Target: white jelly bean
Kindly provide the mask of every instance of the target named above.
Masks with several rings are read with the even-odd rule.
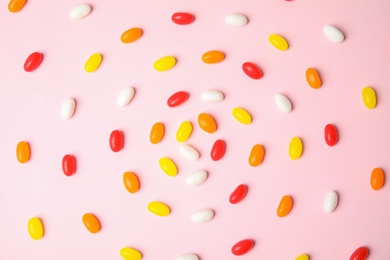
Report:
[[[198,223],[202,223],[210,221],[214,216],[214,211],[210,209],[202,209],[192,214],[191,218],[193,222]]]
[[[237,26],[243,26],[247,24],[248,22],[248,21],[247,17],[241,14],[230,14],[225,17],[225,22],[230,25]]]
[[[329,213],[333,212],[336,208],[338,204],[338,194],[334,191],[329,191],[327,195],[324,202],[324,208],[325,212]]]
[[[184,157],[190,160],[195,160],[199,159],[200,155],[198,151],[193,147],[187,144],[181,144],[179,148],[179,153]]]
[[[69,14],[71,18],[76,20],[81,19],[85,17],[90,13],[92,9],[90,5],[86,4],[81,4],[77,6],[76,6],[70,10]]]
[[[186,184],[190,186],[196,186],[201,184],[206,180],[208,175],[206,171],[202,170],[200,171],[198,171],[191,174],[185,179]]]
[[[292,109],[292,105],[290,101],[285,95],[281,94],[277,94],[274,96],[274,100],[275,100],[277,106],[281,111],[286,113],[291,111]]]
[[[203,92],[201,95],[201,99],[206,102],[219,102],[223,100],[224,98],[224,94],[221,92],[217,90],[210,90]]]
[[[61,110],[61,114],[64,119],[69,119],[73,116],[75,109],[76,103],[74,99],[72,98],[68,98],[63,101]]]
[[[133,87],[128,87],[124,89],[123,89],[119,95],[117,101],[118,105],[122,107],[123,107],[129,104],[132,99],[133,99],[135,91]]]
[[[197,255],[193,254],[184,254],[186,255],[182,255],[177,258],[177,260],[199,260],[199,257]]]
[[[331,25],[326,25],[328,26],[324,26],[323,31],[323,32],[327,38],[331,41],[335,43],[339,43],[343,42],[345,38],[343,32],[336,27]]]

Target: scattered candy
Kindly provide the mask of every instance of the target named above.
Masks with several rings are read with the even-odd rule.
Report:
[[[245,16],[241,14],[230,14],[225,17],[225,22],[230,25],[235,26],[243,26],[247,24],[248,22],[248,18]]]
[[[30,158],[30,147],[28,143],[24,141],[22,141],[18,143],[16,149],[16,154],[17,160],[21,163],[26,163]]]
[[[210,221],[214,216],[214,211],[210,209],[202,209],[204,210],[200,210],[192,214],[191,219],[194,223],[202,223]]]
[[[338,141],[338,131],[336,127],[332,124],[327,124],[325,127],[324,131],[325,139],[326,143],[330,146],[334,146]]]
[[[141,260],[142,258],[142,254],[137,250],[133,248],[125,247],[121,249],[120,252],[121,257],[125,260]]]
[[[83,18],[89,15],[92,9],[92,8],[90,5],[86,4],[81,4],[77,6],[73,7],[69,13],[69,16],[73,19],[78,20]]]
[[[289,46],[288,45],[287,41],[281,36],[277,34],[271,34],[269,37],[269,41],[273,46],[279,50],[283,51],[287,50]]]
[[[128,192],[132,193],[136,193],[139,189],[140,185],[139,180],[136,174],[132,172],[125,172],[123,175],[123,182],[125,187]]]
[[[243,200],[246,196],[248,190],[247,185],[243,184],[238,185],[236,188],[231,194],[229,198],[230,203],[235,204],[236,204]]]
[[[171,56],[166,56],[161,58],[156,61],[155,61],[154,65],[154,69],[161,72],[166,71],[170,69],[175,66],[176,62],[176,61],[175,57]]]
[[[218,140],[216,140],[211,150],[210,156],[211,154],[211,158],[213,161],[217,161],[219,160],[223,157],[225,153],[226,147],[225,141],[224,141],[220,139]]]
[[[43,59],[43,55],[42,54],[38,52],[33,52],[35,53],[31,53],[27,58],[24,64],[24,70],[27,72],[31,72],[37,69],[41,63]]]
[[[370,183],[373,190],[379,190],[384,186],[385,176],[383,170],[380,168],[374,168],[371,174],[371,176]]]
[[[123,149],[124,145],[124,136],[122,132],[118,130],[114,130],[110,135],[109,141],[110,147],[113,152],[117,152]]]
[[[44,234],[44,230],[43,225],[40,219],[36,217],[32,217],[28,222],[28,231],[31,238],[35,240],[38,240],[42,238]]]
[[[324,202],[324,206],[323,207],[325,212],[329,213],[333,212],[336,208],[338,204],[338,194],[334,191],[329,191],[326,197]]]
[[[192,126],[191,122],[187,121],[183,121],[185,122],[182,122],[178,129],[176,133],[176,138],[178,142],[185,142],[190,136],[192,132]]]
[[[254,79],[258,79],[262,78],[263,74],[263,73],[258,66],[253,63],[249,62],[245,62],[244,64],[243,62],[242,68],[245,74],[251,78]]]
[[[143,32],[142,31],[140,28],[135,28],[137,27],[126,30],[121,36],[121,41],[124,43],[129,43],[133,42],[137,40],[141,37]]]
[[[277,209],[277,215],[280,217],[284,217],[289,214],[289,213],[291,210],[293,205],[293,201],[291,196],[287,195],[284,195],[281,200]]]
[[[231,252],[235,255],[237,256],[246,254],[247,253],[254,247],[254,241],[250,239],[246,239],[238,242],[231,248]]]
[[[170,107],[176,107],[180,105],[186,101],[188,99],[189,95],[187,92],[183,91],[179,91],[170,96],[167,101],[167,105]]]
[[[117,104],[122,107],[123,107],[129,104],[133,98],[134,97],[135,89],[132,87],[128,87],[124,89],[123,89],[119,95],[117,100]]]
[[[165,129],[164,124],[160,122],[156,122],[152,127],[150,134],[150,141],[152,144],[156,144],[160,142],[163,138],[164,137]]]
[[[265,152],[263,146],[259,144],[257,144],[253,146],[250,153],[248,161],[249,161],[249,164],[253,167],[255,167],[261,164],[263,160]]]
[[[98,233],[100,231],[101,227],[99,221],[95,215],[90,213],[87,213],[83,215],[82,220],[84,224],[84,225],[88,231],[94,234]]]
[[[288,98],[288,97],[282,94],[276,94],[274,97],[275,102],[277,106],[282,112],[287,113],[291,111],[292,110],[292,106],[291,102]]]
[[[200,171],[198,171],[194,172],[187,177],[186,177],[185,181],[187,185],[192,186],[197,186],[201,184],[206,180],[208,175],[206,171],[202,170]]]
[[[303,255],[299,255],[295,260],[310,260],[309,256],[305,254],[301,254]]]
[[[366,107],[370,109],[372,109],[376,107],[377,100],[376,95],[376,94],[373,88],[369,87],[364,87],[362,91],[362,95],[363,101]]]
[[[168,216],[170,213],[170,208],[165,204],[161,202],[155,201],[148,203],[148,210],[152,213],[159,216]]]
[[[309,85],[310,86],[315,89],[317,89],[321,87],[322,83],[319,75],[316,69],[312,68],[308,68],[306,71],[306,79]]]
[[[350,257],[350,260],[366,260],[368,256],[369,252],[367,247],[358,247],[360,248],[356,249]]]
[[[70,176],[74,174],[76,171],[76,160],[74,156],[69,154],[67,154],[63,157],[62,162],[62,169],[64,173],[66,176]]]
[[[250,114],[244,109],[239,107],[237,107],[232,110],[232,113],[236,120],[243,124],[250,124],[252,120],[252,118]]]
[[[337,28],[336,27],[331,25],[328,25],[323,27],[323,32],[327,38],[331,41],[335,43],[340,43],[344,41],[345,37],[342,31]]]
[[[179,148],[179,153],[185,158],[194,161],[199,159],[200,155],[198,151],[193,147],[187,144],[181,144]]]
[[[203,62],[207,64],[211,64],[218,63],[224,60],[225,56],[223,52],[216,50],[211,50],[213,51],[209,51],[203,54],[202,57]]]
[[[172,15],[171,20],[175,23],[179,25],[186,25],[191,24],[194,20],[194,16],[192,14],[184,12],[177,12]]]
[[[172,177],[177,175],[178,171],[176,166],[174,162],[170,159],[166,157],[164,157],[160,159],[159,162],[160,167],[167,175]]]
[[[217,127],[216,123],[213,117],[209,114],[205,113],[201,113],[198,117],[198,123],[201,129],[208,133],[212,133],[216,131]]]
[[[210,90],[203,92],[201,95],[201,99],[206,102],[219,102],[223,100],[224,98],[224,94],[221,92],[217,90]]]
[[[303,145],[301,140],[299,137],[295,137],[291,139],[289,147],[289,155],[291,159],[296,160],[300,158],[302,154],[303,150]]]
[[[63,101],[61,111],[61,116],[65,119],[70,119],[74,114],[75,109],[76,105],[76,102],[74,98],[68,98]]]
[[[26,0],[10,0],[9,4],[8,5],[8,10],[11,12],[19,12],[24,6],[26,2]]]
[[[184,254],[186,255],[182,255],[177,258],[177,260],[197,260],[201,259],[196,255],[194,254]]]
[[[102,55],[98,53],[95,53],[91,55],[86,62],[84,67],[85,71],[90,73],[96,71],[100,65],[102,61]]]

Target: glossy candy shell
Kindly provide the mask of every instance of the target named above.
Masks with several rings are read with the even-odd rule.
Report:
[[[277,209],[277,215],[280,217],[284,217],[288,215],[291,210],[293,205],[293,201],[291,197],[287,195],[285,195],[281,200]]]
[[[354,251],[350,257],[350,260],[366,260],[368,256],[369,252],[367,247],[360,247]]]
[[[110,147],[113,152],[117,152],[123,149],[124,145],[124,136],[122,132],[118,130],[114,130],[110,135],[109,142]]]
[[[316,69],[312,68],[308,68],[306,71],[306,79],[310,87],[317,89],[321,87],[322,83],[319,75]]]
[[[125,172],[123,175],[123,182],[125,187],[128,192],[132,193],[136,193],[139,189],[140,185],[139,180],[136,174],[132,172]]]
[[[9,4],[8,5],[8,10],[11,12],[19,12],[24,6],[26,2],[26,0],[10,0]]]
[[[28,143],[24,141],[22,141],[18,143],[16,149],[16,154],[17,160],[21,163],[26,163],[30,158],[30,147]]]
[[[215,142],[211,150],[210,156],[213,161],[216,161],[221,160],[225,153],[226,147],[225,141],[224,141],[220,139],[216,141]]]
[[[133,42],[137,40],[141,37],[143,32],[142,31],[140,28],[133,28],[126,30],[121,36],[121,41],[124,43],[129,43]]]
[[[84,225],[88,231],[94,234],[98,233],[100,231],[101,227],[99,221],[95,215],[90,213],[87,213],[83,215],[82,220],[84,224]]]
[[[42,54],[38,52],[33,52],[35,53],[30,54],[27,58],[24,64],[24,70],[27,72],[31,72],[37,69],[41,63],[43,59],[43,55]]]
[[[237,256],[246,254],[247,253],[254,247],[254,241],[250,239],[246,239],[238,242],[231,248],[231,252],[235,255]]]
[[[202,57],[202,61],[207,64],[211,64],[218,63],[224,60],[225,56],[223,52],[216,50],[212,50],[214,51],[209,51],[203,54]]]
[[[205,113],[201,113],[198,117],[198,123],[201,129],[208,133],[212,133],[216,131],[217,127],[216,123],[214,119],[211,115]]]
[[[186,101],[188,99],[189,95],[187,92],[183,91],[179,91],[170,96],[167,101],[167,105],[170,107],[176,107],[180,105]]]
[[[370,183],[373,190],[380,190],[384,185],[385,180],[385,176],[383,170],[380,168],[374,168],[371,174]]]
[[[336,145],[338,141],[338,132],[336,127],[332,124],[327,124],[329,125],[326,125],[324,130],[325,142],[328,144],[326,145],[332,146]]]
[[[263,74],[263,73],[258,66],[250,62],[245,62],[244,64],[243,62],[242,68],[245,74],[249,77],[256,80],[262,78]]]
[[[165,133],[165,128],[163,123],[159,122],[156,122],[152,127],[150,134],[150,141],[152,144],[156,144],[162,141],[163,138]]]
[[[236,188],[231,194],[229,198],[230,203],[235,204],[236,204],[243,200],[246,196],[248,189],[246,185],[244,184],[240,184],[240,185],[236,187]]]
[[[194,20],[194,16],[192,14],[184,12],[176,12],[171,16],[171,20],[176,24],[181,25],[186,25],[191,24]]]
[[[36,217],[32,217],[28,222],[28,231],[31,238],[35,240],[38,240],[42,238],[44,234],[44,230],[43,225],[40,219]]]
[[[263,146],[259,144],[257,144],[252,147],[248,160],[250,166],[255,167],[261,164],[264,158],[265,151],[264,150]]]
[[[68,154],[64,156],[62,162],[62,169],[64,173],[66,176],[70,176],[73,175],[76,171],[76,160],[74,156],[69,154]]]

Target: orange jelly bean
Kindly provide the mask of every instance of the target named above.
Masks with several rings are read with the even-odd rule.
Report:
[[[308,68],[306,71],[306,79],[308,83],[312,88],[317,89],[321,87],[322,83],[319,75],[316,69],[312,68]]]
[[[205,132],[212,133],[216,131],[217,127],[216,123],[213,117],[209,114],[205,113],[201,113],[198,117],[198,123],[201,129],[205,131]]]
[[[212,50],[207,52],[202,55],[202,59],[204,63],[211,64],[218,63],[224,60],[225,56],[223,52],[216,50]]]
[[[137,192],[139,190],[140,184],[137,176],[132,172],[125,172],[123,176],[123,180],[124,184],[125,187],[128,192],[133,193]]]
[[[384,184],[385,178],[385,176],[383,170],[380,168],[374,168],[371,175],[371,186],[374,190],[378,190],[382,188]]]
[[[248,160],[250,165],[254,167],[259,165],[262,163],[264,156],[264,149],[262,145],[258,144],[257,144],[253,146]]]
[[[26,2],[26,0],[10,0],[8,7],[9,11],[12,12],[17,12],[21,10],[24,6]]]
[[[160,142],[163,139],[165,130],[163,123],[160,122],[156,122],[152,127],[150,134],[150,140],[152,144],[156,144]]]
[[[30,158],[30,148],[28,143],[24,141],[22,141],[18,143],[16,150],[16,154],[17,158],[20,163],[24,163],[28,161]]]
[[[133,42],[137,40],[141,37],[143,32],[142,31],[140,28],[132,28],[124,32],[121,36],[121,41],[124,43],[128,43]]]
[[[98,233],[100,230],[101,229],[100,224],[98,220],[95,215],[90,213],[87,213],[83,215],[82,220],[84,224],[88,231],[94,234]]]
[[[280,217],[284,217],[284,216],[288,215],[292,208],[293,202],[291,196],[285,195],[281,200],[278,207],[277,211],[277,215]]]

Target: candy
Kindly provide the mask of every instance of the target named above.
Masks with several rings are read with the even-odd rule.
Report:
[[[95,215],[90,213],[85,213],[82,218],[82,223],[83,221],[84,225],[88,231],[94,234],[95,234],[99,232],[101,228],[99,221]]]
[[[262,163],[264,156],[264,149],[262,145],[258,144],[257,144],[252,147],[248,160],[250,165],[253,167],[260,165]]]
[[[177,168],[174,162],[170,159],[166,157],[164,157],[159,160],[159,162],[160,168],[169,176],[176,176],[178,172]]]
[[[193,147],[187,144],[181,144],[179,148],[179,153],[185,158],[194,161],[198,159],[199,159],[200,155],[198,151]]]
[[[367,247],[358,247],[360,248],[356,249],[350,257],[350,260],[366,260],[368,256],[369,252]]]
[[[237,256],[246,254],[247,253],[254,247],[254,241],[250,239],[246,239],[238,242],[231,248],[231,252],[235,255]]]
[[[134,97],[135,89],[132,87],[128,87],[124,89],[123,89],[119,95],[117,100],[117,104],[122,107],[123,107],[129,104],[133,98]]]
[[[338,132],[336,127],[332,124],[327,124],[325,127],[324,131],[325,139],[326,143],[330,146],[334,146],[338,141]]]
[[[331,41],[335,43],[340,43],[344,41],[345,37],[342,31],[336,27],[331,25],[328,25],[323,27],[323,32],[327,38]]]
[[[333,191],[329,191],[324,201],[324,205],[323,207],[325,212],[329,213],[333,212],[336,208],[338,204],[338,196],[337,192]]]
[[[187,185],[192,186],[197,186],[201,184],[206,180],[208,175],[206,171],[202,170],[200,171],[198,171],[194,172],[187,177],[186,177],[185,181]]]
[[[155,201],[148,203],[148,210],[152,213],[159,216],[168,216],[170,213],[170,208],[165,204],[161,202]]]
[[[194,16],[192,14],[184,12],[176,12],[171,16],[171,20],[175,23],[179,25],[184,25],[191,24],[194,20]]]
[[[225,17],[225,22],[230,25],[235,26],[243,26],[247,24],[248,22],[248,18],[245,16],[241,14],[230,14]]]
[[[175,107],[180,105],[186,101],[188,99],[189,95],[187,92],[183,91],[179,91],[170,96],[167,101],[167,105],[170,107]]]
[[[362,91],[362,95],[363,101],[366,107],[370,109],[372,109],[376,107],[377,100],[375,90],[370,87],[364,87]]]
[[[271,34],[268,39],[269,39],[269,41],[273,46],[279,50],[283,51],[288,49],[289,46],[288,45],[287,41],[281,36],[277,34]]]
[[[316,69],[312,68],[308,68],[306,71],[306,79],[309,85],[310,86],[315,89],[317,89],[321,87],[322,83],[319,75]]]
[[[201,95],[201,99],[206,102],[219,102],[223,100],[224,98],[224,94],[221,92],[217,90],[210,90],[203,92]]]
[[[291,159],[296,160],[300,158],[302,154],[303,150],[303,145],[301,140],[299,137],[295,137],[291,139],[289,146],[289,155]]]
[[[254,79],[258,79],[262,78],[263,74],[259,67],[256,65],[250,62],[245,62],[244,64],[243,62],[242,68],[245,74],[251,78]]]
[[[175,57],[171,56],[166,56],[161,58],[156,61],[155,61],[154,65],[154,69],[161,72],[166,71],[172,68],[176,64],[176,60]]]
[[[192,132],[192,126],[191,122],[187,121],[183,121],[185,122],[182,122],[178,129],[176,133],[176,138],[178,142],[185,142],[190,136]]]
[[[164,124],[160,122],[156,122],[152,127],[150,134],[150,141],[152,144],[156,144],[160,142],[163,138],[164,137],[165,129]]]
[[[385,176],[383,170],[380,168],[374,168],[371,174],[371,176],[370,183],[373,190],[378,190],[382,188],[384,184],[385,178]]]
[[[11,12],[17,12],[21,10],[24,6],[26,2],[26,0],[10,0],[9,4],[8,5],[8,10]]]
[[[282,94],[276,94],[274,97],[275,102],[280,111],[287,113],[291,111],[292,110],[292,106],[291,102],[288,98],[288,97]]]
[[[125,260],[141,260],[142,258],[142,254],[137,250],[133,248],[125,247],[121,249],[120,252],[121,257]]]
[[[24,66],[24,70],[27,72],[31,72],[38,68],[41,63],[43,59],[43,55],[42,54],[38,52],[34,52],[29,55],[25,61]]]
[[[44,230],[43,225],[40,219],[36,217],[32,217],[34,218],[29,219],[28,224],[28,231],[31,238],[35,240],[38,240],[42,238],[44,234]]]
[[[30,147],[28,143],[24,141],[22,141],[18,143],[16,149],[16,154],[17,160],[21,163],[26,163],[30,158]]]
[[[184,254],[186,255],[182,255],[177,258],[177,260],[199,260],[199,257],[197,255],[193,254]]]
[[[93,72],[97,70],[100,65],[102,61],[102,57],[101,54],[97,53],[95,53],[91,55],[86,62],[84,68],[86,72]]]
[[[71,18],[76,20],[81,19],[85,17],[90,14],[90,13],[92,9],[90,5],[86,4],[81,4],[74,7],[70,10],[69,15]]]
[[[194,223],[204,223],[209,221],[213,219],[214,215],[214,211],[210,209],[201,209],[203,210],[196,211],[196,212],[192,214],[191,219]]]
[[[238,185],[236,188],[231,194],[229,198],[230,203],[235,204],[239,203],[241,201],[246,197],[247,191],[248,190],[247,185],[243,184]]]
[[[214,161],[218,161],[219,160],[224,156],[226,148],[226,145],[224,141],[220,139],[218,140],[216,140],[212,147],[210,155],[212,160]]]
[[[201,113],[198,117],[198,123],[201,129],[208,133],[212,133],[216,131],[217,127],[216,123],[213,117],[209,114],[205,113]]]
[[[74,114],[75,109],[76,105],[76,102],[74,98],[68,97],[70,98],[65,99],[62,104],[61,110],[61,114],[62,118],[66,119],[70,119]]]
[[[220,61],[224,60],[225,56],[223,52],[216,50],[211,50],[213,51],[209,51],[203,54],[202,57],[203,62],[207,64],[212,64],[222,62]]]
[[[250,114],[244,109],[239,107],[237,107],[232,110],[232,113],[236,120],[243,124],[250,124],[252,120],[252,118]]]
[[[132,172],[125,172],[123,175],[123,182],[125,187],[128,192],[133,193],[137,192],[139,189],[140,185],[139,180],[136,174]]]
[[[110,135],[109,141],[110,147],[113,152],[117,152],[123,149],[124,145],[124,136],[122,132],[118,130],[114,130]]]
[[[76,171],[76,160],[74,156],[69,154],[67,154],[63,157],[62,162],[62,169],[64,173],[66,176],[70,176],[74,174]]]
[[[310,259],[308,255],[304,254],[300,255],[294,260],[309,260]]]
[[[142,31],[140,28],[135,28],[137,27],[126,30],[121,36],[121,41],[124,43],[129,43],[133,42],[137,40],[141,37],[143,32]]]
[[[281,200],[277,209],[277,215],[280,217],[284,217],[287,215],[288,215],[292,208],[293,202],[293,201],[291,197],[292,196],[287,195],[283,196]]]

